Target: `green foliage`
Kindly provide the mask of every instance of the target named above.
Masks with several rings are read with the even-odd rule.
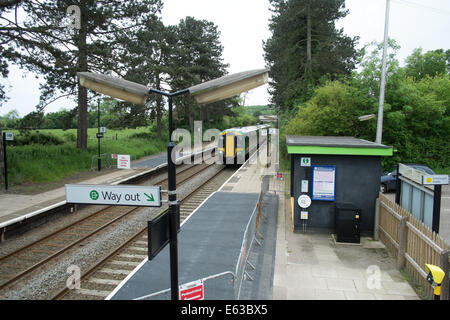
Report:
[[[31,131],[26,131],[15,136],[13,141],[9,142],[10,145],[16,146],[20,146],[36,144],[43,145],[60,145],[64,143],[64,140],[60,137],[47,132]]]
[[[382,164],[385,169],[389,168],[398,162],[415,163],[422,163],[441,172],[447,170],[450,162],[450,114],[449,110],[450,102],[450,75],[445,73],[438,73],[434,76],[426,75],[420,79],[407,76],[409,67],[400,68],[395,57],[391,56],[388,63],[388,72],[385,101],[383,128],[383,143],[392,146],[397,150],[392,157],[385,157]],[[354,135],[373,142],[376,131],[376,119],[360,122],[356,119],[362,115],[373,113],[377,114],[378,104],[378,93],[377,84],[379,77],[379,58],[381,49],[379,45],[375,50],[361,60],[362,71],[354,73],[351,79],[344,81],[328,81],[314,91],[313,97],[306,102],[296,106],[295,115],[287,114],[287,119],[282,124],[281,136],[280,141],[284,141],[286,134],[299,135],[311,135],[350,136]],[[396,47],[395,41],[390,41],[391,46]],[[432,53],[439,52],[443,50],[436,50]],[[417,49],[413,55],[417,55]]]
[[[331,80],[336,79],[342,75],[349,75],[356,62],[357,52],[354,47],[358,38],[351,38],[343,34],[342,30],[335,29],[335,21],[344,17],[348,14],[343,0],[322,0],[319,4],[313,1],[295,0],[271,0],[273,14],[269,25],[272,35],[264,44],[266,64],[270,67],[270,87],[269,91],[272,95],[272,102],[282,110],[293,108],[297,104],[309,99],[323,76],[328,75]]]
[[[97,140],[94,136],[98,129],[88,129],[89,138],[87,151],[81,151],[77,149],[73,142],[63,142],[64,136],[67,140],[71,140],[75,138],[76,130],[69,130],[64,132],[61,130],[43,130],[39,132],[39,137],[47,136],[59,141],[59,145],[51,144],[42,144],[37,142],[27,145],[16,145],[8,144],[8,168],[9,178],[12,184],[20,184],[30,182],[49,182],[58,180],[80,172],[90,170],[91,166],[92,156],[97,155]],[[101,153],[129,154],[134,156],[138,159],[144,156],[150,155],[162,152],[167,148],[167,142],[163,139],[155,139],[151,137],[154,133],[148,134],[148,128],[139,128],[135,130],[124,130],[120,131],[108,130],[101,142]],[[15,135],[15,139],[21,135]],[[34,131],[30,136],[36,134]],[[117,133],[118,140],[115,139]]]
[[[70,96],[77,99],[78,107],[78,132],[77,147],[84,150],[87,146],[86,134],[88,126],[87,119],[88,94],[87,89],[81,86],[76,79],[77,72],[88,71],[103,73],[109,70],[113,70],[120,74],[122,69],[127,69],[127,65],[121,64],[119,58],[125,54],[119,40],[121,35],[126,32],[131,40],[134,34],[143,27],[148,27],[145,23],[153,20],[161,10],[162,4],[160,0],[123,1],[118,0],[100,1],[45,0],[41,1],[30,0],[28,1],[14,1],[14,6],[1,4],[1,11],[0,40],[2,52],[0,59],[0,71],[4,76],[8,71],[6,62],[16,63],[31,72],[41,74],[46,81],[40,85],[41,95],[37,111],[41,112],[49,102],[62,96]],[[68,14],[67,9],[72,5],[77,5],[80,15],[79,28],[70,28],[77,16]],[[14,14],[14,10],[24,13],[19,22],[11,18]],[[0,86],[0,101],[4,95]],[[39,128],[38,124],[34,123],[32,128]]]
[[[0,116],[0,128],[7,129],[12,129],[16,128],[18,122],[20,118],[17,110],[11,110],[3,116]]]
[[[438,75],[444,75],[449,73],[450,63],[448,59],[450,55],[450,50],[445,51],[440,49],[423,53],[421,48],[416,48],[413,52],[406,60],[406,75],[412,77],[417,80],[423,79],[424,77],[428,76],[432,77]]]

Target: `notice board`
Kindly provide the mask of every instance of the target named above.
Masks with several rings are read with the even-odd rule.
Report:
[[[313,182],[312,191],[312,200],[335,201],[336,187],[336,166],[327,166],[323,165],[321,166],[312,166],[313,172],[312,178]]]

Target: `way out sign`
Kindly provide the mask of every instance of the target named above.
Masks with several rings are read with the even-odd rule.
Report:
[[[202,280],[198,280],[190,283],[184,284],[179,287],[180,300],[204,300],[204,286]]]
[[[99,185],[88,185],[66,184],[65,186],[67,203],[91,204],[96,205],[107,205],[130,206],[159,207],[161,206],[161,187],[157,186],[121,186]]]

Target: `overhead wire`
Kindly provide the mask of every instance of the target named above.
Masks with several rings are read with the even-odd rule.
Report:
[[[397,3],[411,7],[416,6],[414,7],[424,8],[428,9],[440,14],[446,15],[450,15],[450,11],[445,10],[432,7],[408,0],[391,0],[396,3]]]

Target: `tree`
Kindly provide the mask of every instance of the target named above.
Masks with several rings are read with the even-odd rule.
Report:
[[[170,43],[172,49],[169,64],[168,63],[169,84],[173,91],[184,89],[200,83],[220,77],[226,74],[226,68],[228,65],[224,63],[222,57],[223,47],[220,42],[220,33],[214,23],[204,20],[197,20],[192,17],[187,17],[181,20],[179,24],[172,29],[176,36],[172,38],[173,43]],[[230,99],[200,107],[192,97],[183,95],[174,98],[174,103],[179,124],[188,125],[193,131],[194,119],[203,119],[209,122],[211,114],[217,113],[223,115],[227,107],[230,103]]]
[[[143,26],[144,21],[160,12],[162,5],[160,0],[121,1],[117,0],[101,1],[89,0],[85,1],[61,0],[57,1],[47,0],[31,0],[29,1],[9,1],[10,5],[1,7],[0,43],[7,54],[0,59],[0,69],[5,58],[18,64],[30,71],[44,75],[45,83],[41,85],[41,101],[37,108],[39,113],[50,102],[60,97],[67,96],[77,96],[78,122],[77,147],[86,151],[87,145],[87,116],[88,94],[87,89],[81,86],[77,81],[76,72],[89,71],[104,73],[108,70],[112,70],[119,74],[124,73],[128,66],[118,63],[117,55],[121,50],[121,44],[117,39],[117,35],[124,30],[135,31]],[[10,19],[5,13],[7,9],[11,9],[15,5],[16,14],[20,17],[19,7],[27,15],[22,19]],[[77,10],[67,12],[70,5]],[[4,68],[0,70],[5,75]]]
[[[171,52],[174,48],[169,44],[174,43],[175,34],[171,28],[165,26],[159,18],[155,17],[151,17],[145,23],[145,27],[133,34],[125,30],[121,36],[121,41],[124,45],[124,54],[121,55],[123,62],[128,64],[129,68],[124,77],[126,79],[135,82],[148,85],[155,89],[164,91],[167,90]],[[150,95],[145,106],[139,106],[128,103],[122,103],[116,106],[116,110],[123,108],[127,109],[136,116],[140,116],[142,121],[155,118],[157,123],[157,138],[162,138],[162,117],[164,113],[164,101],[162,96],[154,94]],[[134,118],[126,116],[124,112],[123,115],[131,120]]]
[[[341,75],[349,75],[355,65],[357,54],[355,47],[358,37],[352,38],[344,35],[342,30],[335,29],[335,21],[347,15],[349,10],[345,10],[344,0],[305,1],[301,0],[270,0],[273,13],[269,27],[273,36],[264,42],[265,58],[267,65],[270,69],[271,82],[269,91],[272,96],[272,102],[283,110],[293,108],[297,101],[305,101],[311,96],[313,89],[324,75],[328,75],[331,80],[337,78]]]
[[[394,52],[388,58],[388,72],[385,102],[383,133],[383,143],[392,146],[397,150],[392,157],[387,157],[383,159],[384,168],[391,168],[396,162],[422,163],[436,169],[447,168],[450,161],[450,142],[447,138],[450,134],[450,74],[438,74],[432,77],[428,75],[420,80],[407,75],[404,68],[400,68]],[[282,129],[283,134],[312,135],[352,136],[354,126],[356,136],[371,141],[375,139],[376,121],[372,120],[359,123],[357,117],[365,114],[376,113],[378,107],[377,98],[381,65],[381,46],[376,46],[375,50],[361,59],[361,71],[353,73],[352,78],[345,81],[329,81],[315,89],[312,98],[297,106],[295,114]],[[392,47],[398,48],[394,40],[388,41]],[[413,54],[418,54],[416,49]],[[367,46],[363,52],[367,52]]]
[[[439,49],[422,53],[422,48],[416,48],[413,52],[406,60],[406,66],[405,68],[407,76],[410,76],[417,80],[422,79],[427,76],[433,77],[437,75],[449,74],[450,62],[449,60],[450,56],[450,50],[444,51],[443,49]]]

